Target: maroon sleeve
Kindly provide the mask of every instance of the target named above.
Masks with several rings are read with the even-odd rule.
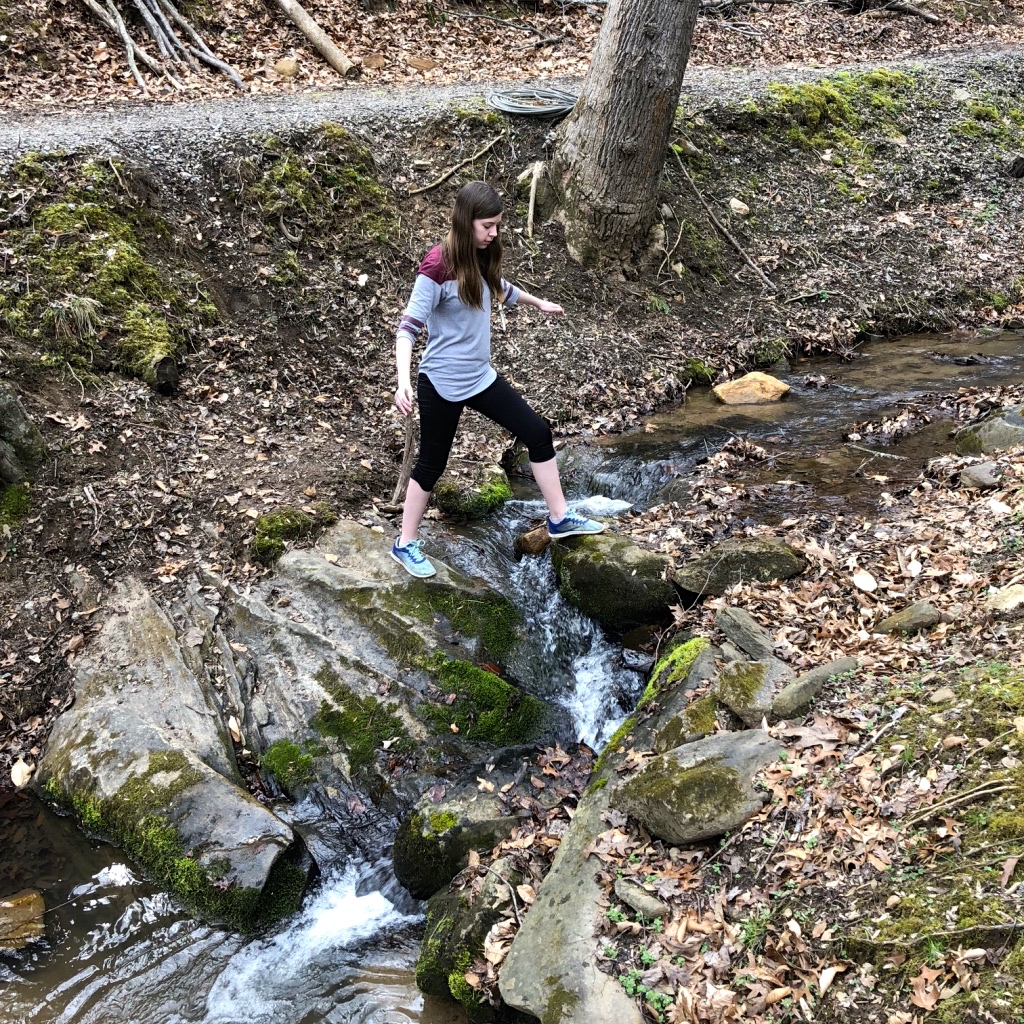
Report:
[[[429,251],[418,269],[418,273],[422,274],[441,286],[445,281],[454,279],[453,275],[449,272],[443,257],[442,246],[438,244]]]

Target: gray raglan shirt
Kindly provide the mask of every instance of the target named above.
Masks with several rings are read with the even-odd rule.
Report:
[[[422,328],[427,328],[427,346],[419,365],[419,372],[424,373],[441,396],[450,401],[463,401],[483,391],[493,383],[497,375],[490,363],[490,329],[491,295],[489,287],[483,281],[482,310],[467,306],[459,299],[457,281],[446,266],[442,254],[442,246],[432,248],[420,265],[412,293],[396,334],[409,338],[414,346]],[[513,305],[518,302],[520,291],[502,278],[505,305]]]

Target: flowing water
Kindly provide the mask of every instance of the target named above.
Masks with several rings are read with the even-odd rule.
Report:
[[[374,864],[345,861],[326,826],[318,837],[321,878],[300,912],[271,935],[248,939],[196,921],[126,866],[118,850],[88,839],[25,794],[0,796],[0,896],[31,886],[42,891],[48,908],[46,941],[14,954],[0,953],[0,1024],[27,1022],[73,1024],[342,1024],[455,1024],[465,1019],[456,1006],[424,998],[416,989],[413,975],[423,908],[396,886],[386,857]],[[685,405],[651,419],[652,431],[573,450],[565,463],[568,488],[591,513],[606,515],[668,499],[685,501],[687,476],[697,462],[735,436],[768,448],[772,458],[749,469],[748,483],[770,483],[756,507],[757,519],[771,523],[796,513],[873,507],[880,489],[864,482],[864,474],[885,474],[893,484],[916,477],[926,459],[946,448],[950,424],[943,421],[887,449],[866,439],[857,448],[843,440],[848,424],[892,413],[926,392],[1019,381],[1024,373],[1024,332],[988,338],[921,337],[867,347],[848,363],[809,361],[771,371],[794,387],[787,400],[770,406],[722,407],[704,390],[692,393]],[[543,515],[534,491],[518,483],[519,495],[494,519],[462,529],[434,528],[427,547],[467,573],[485,579],[517,602],[529,637],[507,669],[524,688],[561,704],[571,712],[579,739],[598,747],[637,699],[648,663],[561,600],[547,557],[515,559],[512,539]],[[293,808],[296,817],[316,815],[315,806]]]

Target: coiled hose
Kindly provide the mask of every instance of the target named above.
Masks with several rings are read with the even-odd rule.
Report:
[[[553,119],[567,116],[573,108],[578,97],[571,93],[559,89],[549,88],[524,88],[495,92],[487,96],[487,105],[511,115],[540,117]]]

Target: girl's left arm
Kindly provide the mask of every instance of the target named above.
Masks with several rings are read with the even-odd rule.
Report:
[[[518,288],[518,302],[521,304],[531,305],[537,308],[542,312],[555,315],[564,315],[564,310],[562,306],[534,296]]]

